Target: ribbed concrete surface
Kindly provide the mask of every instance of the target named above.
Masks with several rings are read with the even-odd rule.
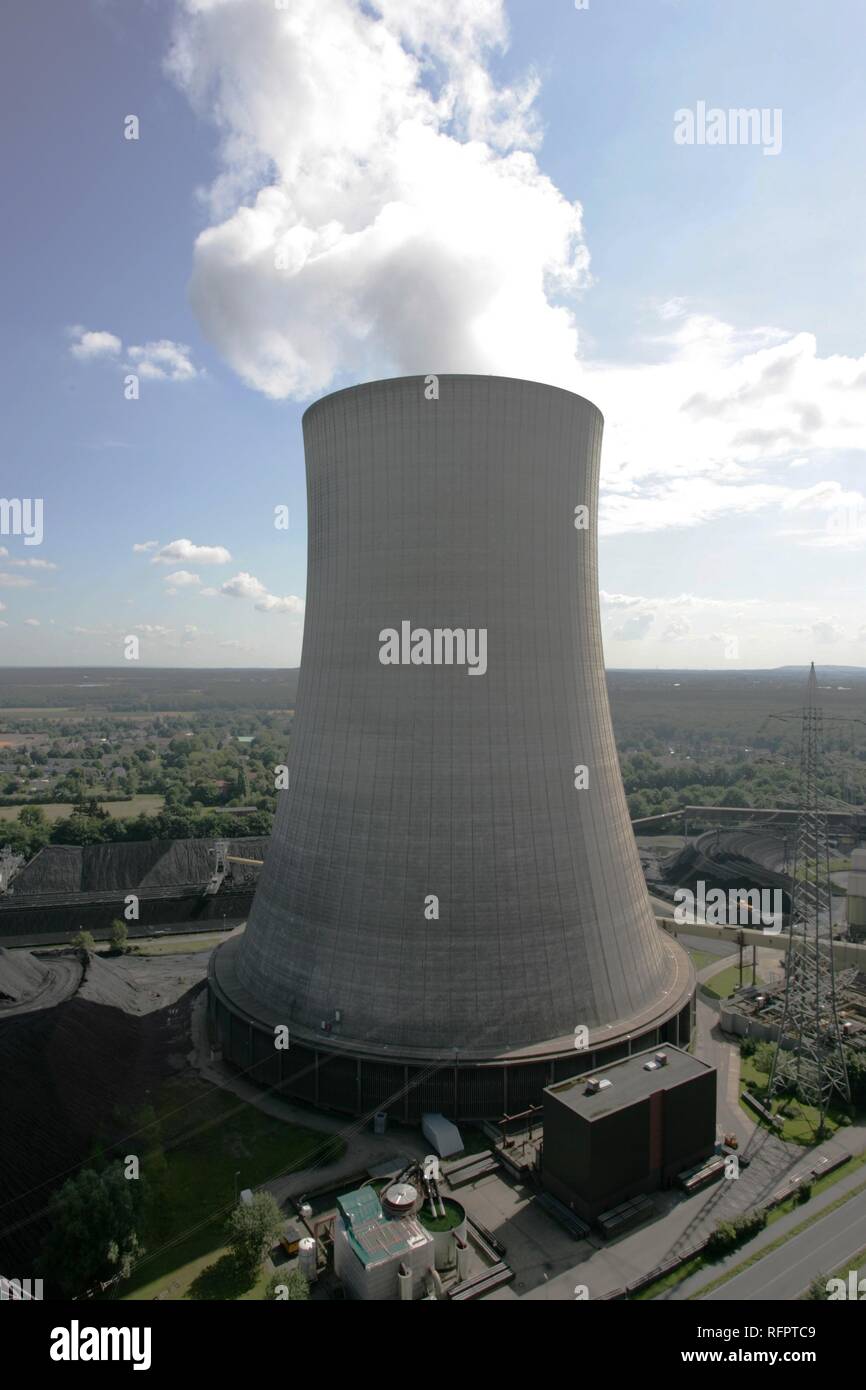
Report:
[[[591,403],[563,390],[504,378],[441,376],[439,401],[425,400],[423,378],[392,379],[338,392],[314,404],[303,417],[309,500],[308,606],[289,775],[237,965],[242,987],[291,1025],[314,1029],[341,1009],[340,1037],[389,1046],[507,1050],[570,1034],[579,1023],[600,1031],[622,1020],[663,1012],[673,966],[654,923],[627,815],[607,704],[598,610],[595,521],[603,417]],[[407,619],[417,628],[487,628],[487,673],[473,677],[461,666],[382,666],[379,633]],[[574,529],[574,507],[589,504],[593,520],[589,532]],[[574,790],[574,765],[589,765],[590,789]],[[434,893],[440,900],[440,920],[425,921],[424,900]]]

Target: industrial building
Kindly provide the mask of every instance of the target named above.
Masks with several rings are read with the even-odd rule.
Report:
[[[333,1239],[335,1273],[348,1297],[364,1300],[414,1299],[442,1297],[447,1284],[452,1293],[463,1285],[469,1270],[470,1255],[467,1240],[467,1218],[464,1206],[453,1198],[441,1196],[435,1161],[427,1158],[423,1165],[414,1164],[394,1181],[384,1185],[380,1196],[371,1184],[338,1197]]]
[[[655,925],[630,825],[609,715],[599,618],[596,523],[603,418],[592,403],[560,388],[498,377],[446,375],[386,380],[338,391],[311,405],[303,420],[309,508],[307,611],[289,773],[245,933],[215,951],[209,976],[211,1020],[226,1058],[270,1085],[317,1104],[355,1113],[382,1110],[407,1121],[433,1110],[457,1119],[496,1116],[539,1100],[545,1086],[644,1047],[688,1043],[693,1021],[695,976],[686,952]],[[275,1026],[287,1025],[292,1046],[275,1050]]]
[[[422,1295],[425,1277],[433,1267],[433,1236],[424,1231],[414,1216],[390,1216],[383,1212],[378,1195],[371,1186],[339,1197],[334,1246],[334,1269],[348,1295],[356,1299],[381,1301],[400,1297],[414,1299]]]
[[[711,1065],[675,1047],[642,1052],[596,1072],[545,1089],[542,1182],[552,1193],[585,1220],[593,1222],[630,1199],[670,1185],[677,1176],[707,1158],[716,1144],[716,1071]]]
[[[738,990],[729,999],[721,1001],[719,1019],[721,1028],[728,1034],[765,1041],[777,1039],[784,1009],[784,983],[759,986],[748,985]],[[842,1038],[850,1055],[866,1056],[866,971],[857,965],[840,968],[836,960],[835,989],[837,1013]],[[836,954],[853,951],[843,943],[837,943]]]

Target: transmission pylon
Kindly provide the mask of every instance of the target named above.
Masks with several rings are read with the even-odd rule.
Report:
[[[790,935],[787,951],[783,1015],[768,1088],[769,1097],[792,1089],[801,1101],[819,1108],[822,1127],[826,1108],[833,1094],[850,1103],[850,1090],[837,1012],[832,934],[832,914],[827,817],[819,803],[818,774],[823,738],[823,716],[819,705],[815,666],[812,662],[802,720],[799,804],[792,874]]]

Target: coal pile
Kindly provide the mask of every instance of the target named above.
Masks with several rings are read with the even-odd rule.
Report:
[[[213,840],[201,838],[184,840],[160,840],[78,846],[47,845],[14,878],[14,900],[45,894],[124,894],[138,890],[200,887],[206,884],[214,873]],[[230,855],[263,860],[268,843],[267,837],[243,837],[228,841]],[[228,881],[235,885],[254,884],[258,871],[254,865],[229,865]]]
[[[129,1141],[130,1117],[150,1100],[163,1079],[183,1069],[190,1046],[190,1012],[195,996],[203,986],[209,951],[156,960],[89,958],[75,993],[58,1004],[8,1017],[0,1010],[0,1170],[0,1269],[29,1274],[51,1216],[51,1200],[64,1181],[102,1145],[107,1154],[120,1141],[124,1153],[135,1152],[135,1139]],[[7,990],[31,987],[41,963],[16,952],[17,959],[5,977]]]
[[[40,992],[47,982],[49,971],[27,952],[12,952],[0,946],[0,1007],[11,1005],[19,1005],[27,1001]]]

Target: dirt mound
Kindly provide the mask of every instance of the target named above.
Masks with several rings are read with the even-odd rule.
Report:
[[[7,1003],[20,1004],[39,992],[47,982],[49,972],[28,952],[20,951],[14,952],[0,946],[0,1005]]]

